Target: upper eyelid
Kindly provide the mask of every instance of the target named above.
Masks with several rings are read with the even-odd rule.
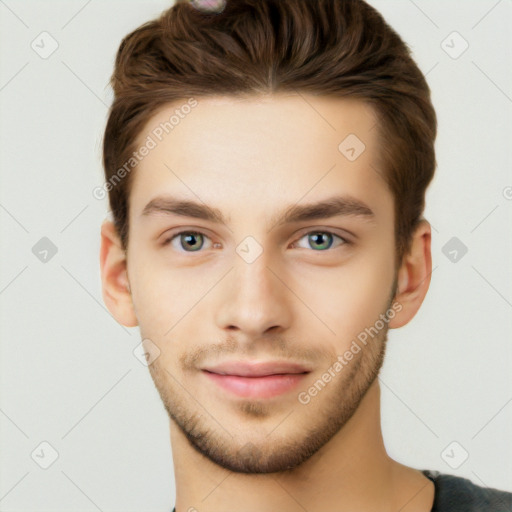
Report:
[[[314,230],[305,232],[299,235],[299,239],[306,235],[316,233],[325,233],[330,234],[336,237],[340,238],[344,240],[350,241],[348,237],[335,232],[334,231],[324,230],[318,229],[320,230]]]
[[[343,231],[343,235],[338,233],[332,228],[320,228],[314,229],[308,228],[304,228],[304,231],[300,229],[296,236],[300,238],[308,234],[317,233],[328,233],[348,241],[350,241],[350,237],[347,232]]]

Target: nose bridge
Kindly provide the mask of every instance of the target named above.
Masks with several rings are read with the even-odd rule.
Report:
[[[239,294],[251,300],[258,300],[265,297],[267,302],[271,300],[271,296],[277,292],[276,287],[276,278],[269,268],[270,264],[268,253],[263,253],[253,261],[247,261],[242,257],[238,257],[234,264],[234,272],[235,286]]]
[[[233,271],[225,285],[227,290],[222,295],[217,317],[217,323],[220,328],[238,329],[252,336],[259,336],[270,328],[280,328],[287,327],[290,319],[289,305],[286,299],[286,288],[271,270],[270,251],[263,251],[254,259],[246,257],[254,248],[243,253],[244,246],[241,244],[242,253],[237,247],[238,254],[235,255]]]

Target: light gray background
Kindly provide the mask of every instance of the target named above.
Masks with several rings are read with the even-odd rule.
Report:
[[[0,209],[1,244],[0,297],[1,316],[0,419],[0,511],[169,511],[174,502],[174,485],[167,417],[147,370],[132,353],[140,341],[138,329],[126,329],[115,322],[102,303],[99,272],[100,225],[107,212],[107,202],[95,199],[91,191],[102,184],[101,145],[111,93],[108,83],[116,50],[123,36],[170,5],[169,1],[0,1],[0,103],[1,176]],[[420,311],[407,327],[390,331],[387,358],[381,375],[384,437],[390,455],[405,464],[464,476],[479,484],[512,491],[512,325],[512,181],[511,168],[512,112],[511,41],[512,0],[449,1],[445,0],[373,0],[369,3],[377,7],[410,45],[431,86],[439,121],[436,176],[427,194],[426,218],[433,224],[433,272],[430,290]],[[47,30],[60,46],[44,60],[30,46]],[[44,264],[31,250],[42,237],[48,237],[59,251]],[[443,254],[443,247],[455,236],[469,249],[456,263]],[[58,458],[47,470],[39,467],[52,453],[43,440],[58,452]],[[455,59],[463,44],[456,31],[469,43],[469,48]]]

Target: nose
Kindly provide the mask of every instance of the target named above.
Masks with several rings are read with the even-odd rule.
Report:
[[[216,314],[216,322],[218,327],[223,330],[234,331],[244,335],[249,339],[260,337],[270,331],[281,332],[289,327],[291,319],[291,313],[290,292],[285,284],[287,279],[277,271],[269,268],[269,261],[264,257],[265,252],[252,263],[248,263],[241,258],[235,260],[233,269],[224,281],[218,297],[219,302]]]

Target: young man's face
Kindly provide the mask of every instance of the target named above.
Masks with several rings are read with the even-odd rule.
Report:
[[[130,199],[127,269],[134,312],[118,309],[116,318],[128,325],[137,323],[151,353],[156,345],[161,353],[148,368],[168,412],[193,445],[214,462],[232,471],[271,472],[298,466],[334,436],[351,417],[381,367],[388,328],[398,321],[379,322],[392,308],[396,282],[393,198],[378,169],[377,126],[372,110],[359,101],[298,95],[245,98],[198,98],[198,104],[136,167]],[[286,211],[336,199],[362,203],[353,213],[281,222]],[[268,377],[237,377],[208,373],[207,369],[239,375],[245,371],[224,365],[237,362],[288,362],[299,365],[292,369],[260,368],[260,373],[309,372]],[[225,222],[197,217],[189,210],[173,213],[170,200],[196,203],[196,213],[210,207]],[[148,124],[138,140],[142,143],[161,122],[167,121],[179,104],[161,110]],[[331,380],[309,391],[330,368]],[[368,328],[374,329],[364,345],[357,337]],[[353,358],[333,366],[352,347]]]

